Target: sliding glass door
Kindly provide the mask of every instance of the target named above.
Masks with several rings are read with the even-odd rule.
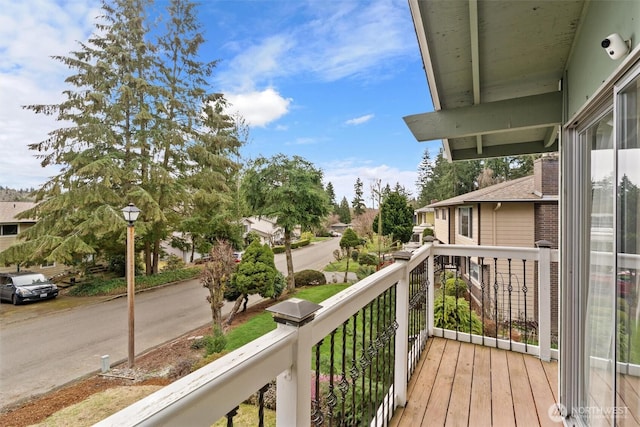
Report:
[[[618,91],[616,97],[617,159],[617,214],[616,299],[616,328],[617,332],[615,398],[616,418],[618,425],[640,425],[640,306],[639,301],[640,245],[640,141],[638,133],[640,121],[640,77],[635,77]]]
[[[578,324],[573,331],[578,332],[575,378],[578,389],[576,404],[570,409],[571,414],[586,426],[640,426],[640,157],[640,78],[637,73],[612,89],[612,96],[576,129],[576,162],[583,161],[581,187],[576,194],[583,194],[585,212],[574,211],[583,227],[579,241],[584,243],[575,248],[582,255],[578,259],[577,286],[574,294],[578,302]]]

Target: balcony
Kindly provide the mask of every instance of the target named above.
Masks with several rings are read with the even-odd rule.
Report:
[[[421,359],[409,383],[407,406],[396,410],[390,424],[396,427],[411,427],[423,425],[444,426],[491,426],[538,425],[542,426],[563,425],[549,418],[549,410],[557,401],[558,377],[558,362],[545,362],[536,357],[516,352],[435,337],[428,339],[426,354]]]
[[[557,363],[549,361],[558,358],[556,313],[557,296],[552,295],[552,272],[557,261],[557,252],[546,247],[530,248],[463,246],[427,244],[412,252],[397,253],[393,264],[318,305],[291,298],[271,308],[278,328],[100,422],[100,426],[174,425],[209,426],[221,419],[231,426],[241,404],[253,396],[252,404],[259,406],[254,424],[262,426],[264,409],[271,407],[269,395],[275,402],[276,425],[438,425],[446,423],[507,425],[509,419],[544,425],[551,424],[547,412],[557,397]]]

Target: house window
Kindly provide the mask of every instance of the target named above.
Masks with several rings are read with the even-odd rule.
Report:
[[[460,207],[459,210],[459,234],[468,238],[472,238],[472,207]]]
[[[479,276],[480,269],[479,265],[475,262],[474,261],[470,261],[470,268],[469,272],[470,278],[474,280],[476,282],[480,282],[480,274]]]
[[[18,233],[18,224],[5,224],[0,226],[0,235],[4,236],[13,235],[17,235]]]
[[[435,218],[438,219],[439,219],[439,209],[436,209],[435,212]]]
[[[53,267],[55,266],[55,262],[51,261],[52,262],[46,261],[42,263],[40,267],[43,268]]]
[[[447,219],[447,209],[445,208],[446,209],[442,209],[442,219],[445,220]]]

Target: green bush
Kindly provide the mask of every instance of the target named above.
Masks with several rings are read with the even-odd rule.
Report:
[[[427,229],[424,229],[422,235],[423,237],[430,236],[434,236],[434,232],[433,229],[429,228],[425,228]]]
[[[214,354],[219,353],[224,350],[227,341],[225,336],[223,332],[218,328],[214,328],[214,331],[212,335],[208,335],[204,337],[193,342],[191,346],[194,349],[199,349],[204,348],[206,351],[206,356]]]
[[[445,283],[445,294],[449,296],[460,297],[464,296],[467,291],[467,285],[465,281],[460,278],[456,278],[452,277],[447,279]]]
[[[351,257],[354,262],[358,262],[359,255],[360,255],[359,251],[354,249],[351,253]]]
[[[126,293],[126,282],[125,278],[108,279],[100,279],[88,280],[80,285],[75,287],[70,291],[70,295],[77,296],[89,296],[112,295],[122,294]],[[150,276],[136,276],[135,281],[135,286],[136,290],[146,289],[169,283],[196,278],[200,275],[201,271],[198,267],[192,267],[179,270],[163,272]]]
[[[283,291],[286,287],[287,283],[286,282],[286,278],[281,272],[277,271],[276,276],[274,280],[274,294],[272,298],[275,299],[279,298]]]
[[[300,247],[306,246],[310,244],[310,240],[299,240],[297,241],[292,243],[291,246],[292,249],[296,249]]]
[[[165,266],[160,270],[164,272],[169,271],[174,271],[179,270],[185,268],[185,262],[179,257],[175,255],[170,255],[167,260]]]
[[[285,247],[281,245],[277,245],[279,246],[274,246],[272,249],[273,253],[276,254],[284,253],[285,251]]]
[[[296,287],[307,286],[326,285],[326,278],[323,272],[307,269],[309,270],[304,270],[294,273],[294,278]]]
[[[471,334],[482,334],[482,324],[477,314],[470,310],[469,303],[463,298],[458,298],[456,303],[456,297],[447,295],[443,298],[442,294],[436,296],[434,303],[434,323],[436,327],[452,330],[456,330],[469,333],[469,327],[471,322]]]
[[[377,265],[379,259],[377,255],[373,253],[361,253],[358,259],[358,263],[362,265],[373,266]]]

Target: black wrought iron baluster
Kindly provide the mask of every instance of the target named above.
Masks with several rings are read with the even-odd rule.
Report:
[[[375,302],[376,310],[376,316],[375,336],[374,345],[375,353],[374,351],[375,362],[374,369],[375,373],[374,374],[375,380],[373,383],[375,387],[375,391],[373,394],[373,403],[372,407],[373,411],[373,416],[376,421],[375,425],[377,425],[377,412],[377,408],[379,404],[379,394],[378,396],[380,377],[379,371],[380,355],[379,351],[380,337],[380,301],[383,295],[381,295],[376,298]]]
[[[335,336],[337,329],[331,332],[330,339],[330,360],[329,385],[327,397],[326,401],[327,407],[327,414],[329,425],[330,427],[333,425],[334,415],[334,410],[338,403],[334,385],[335,367],[335,359],[334,355],[335,349]]]
[[[351,406],[352,425],[356,425],[355,418],[357,412],[356,405],[356,392],[357,390],[356,383],[359,376],[359,373],[357,365],[357,325],[358,311],[352,317],[353,321],[352,336],[352,363],[350,371],[352,386],[352,408]]]
[[[383,398],[383,411],[382,415],[384,420],[387,420],[387,416],[389,413],[389,409],[385,403],[390,385],[388,381],[389,373],[389,357],[390,357],[388,344],[391,337],[389,333],[389,329],[391,325],[390,318],[390,308],[389,303],[390,291],[388,288],[384,293],[383,306],[384,304],[383,319],[383,323],[385,327],[385,337],[383,352],[383,376],[382,380],[384,393]]]
[[[322,413],[320,395],[320,348],[323,342],[322,340],[317,344],[315,346],[315,380],[314,389],[315,395],[312,401],[312,405],[311,422],[316,426],[321,426],[324,421],[324,417]]]
[[[346,357],[347,335],[347,328],[348,320],[342,324],[342,348],[341,371],[341,379],[338,385],[341,395],[341,402],[340,425],[344,426],[346,421],[345,419],[346,413],[346,403],[347,395],[349,388],[349,383],[347,379],[346,372]]]
[[[374,357],[374,341],[373,332],[374,318],[373,320],[374,312],[374,301],[369,303],[369,341],[366,350],[369,363],[368,364],[368,390],[367,411],[368,417],[365,419],[368,421],[372,419],[373,413],[369,414],[369,410],[372,409],[372,405],[374,404],[373,399],[372,387],[373,383],[373,372],[372,372]]]
[[[270,387],[270,384],[268,383],[259,390],[258,403],[258,427],[263,427],[264,425],[264,396]]]
[[[361,377],[361,399],[360,410],[363,417],[361,421],[362,423],[366,422],[367,418],[367,413],[368,405],[366,399],[366,383],[367,369],[370,363],[368,359],[367,345],[366,341],[367,333],[366,335],[367,327],[367,311],[368,305],[362,309],[362,351],[360,359]]]
[[[396,306],[397,292],[397,284],[392,287],[391,298],[390,310],[391,314],[393,332],[391,338],[389,346],[390,357],[393,362],[395,357],[404,357],[404,355],[395,355],[395,342],[397,338],[396,331],[398,327]],[[390,364],[390,384],[395,384],[395,369],[394,364]],[[391,401],[390,408],[395,408],[395,394],[397,393],[392,393],[392,397]],[[404,337],[401,339],[405,339]]]
[[[237,406],[226,414],[227,422],[227,427],[233,427],[233,419],[238,412],[239,408],[239,406]]]
[[[498,277],[497,258],[494,258],[494,286],[493,284],[494,290],[494,313],[495,330],[495,335],[496,343],[495,341],[496,349],[498,346],[498,333],[499,329],[498,308]]]
[[[508,290],[509,324],[508,336],[509,342],[509,349],[512,350],[512,292],[513,288],[512,283],[512,271],[511,258],[508,258]]]
[[[524,331],[525,353],[529,352],[528,351],[528,329],[527,298],[527,293],[528,289],[526,283],[526,261],[527,260],[523,259],[523,284],[522,289],[524,301]]]

